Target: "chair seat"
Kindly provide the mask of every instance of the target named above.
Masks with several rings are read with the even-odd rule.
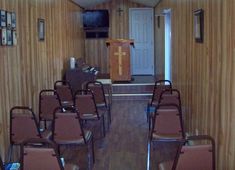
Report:
[[[97,114],[83,114],[81,117],[81,119],[97,119],[98,118]]]
[[[74,106],[74,102],[72,101],[63,101],[61,102],[62,106],[69,107],[73,107]]]
[[[161,170],[171,170],[173,165],[173,161],[165,161],[167,162],[163,162],[158,165],[158,169]]]
[[[19,145],[23,143],[26,139],[14,139],[14,145]],[[38,138],[39,139],[41,137],[37,136],[35,136],[31,138]]]
[[[98,108],[101,107],[106,107],[106,104],[104,103],[96,103],[96,105]]]
[[[153,137],[152,135],[153,139],[157,140],[158,139],[182,139],[182,135],[180,134],[161,134],[153,133]]]
[[[83,137],[82,139],[82,135],[81,138],[67,139],[68,138],[60,139],[56,139],[56,143],[63,145],[68,144],[74,144],[78,145],[83,144],[85,143]],[[90,131],[86,131],[84,132],[85,134],[85,140],[87,141],[91,138],[92,134],[92,132]]]
[[[99,113],[99,114],[103,114],[109,111],[109,109],[107,107],[103,106],[104,107],[99,107],[97,108]]]
[[[79,167],[77,165],[71,164],[65,164],[64,170],[79,170]]]
[[[87,114],[82,114],[81,117],[81,119],[88,120],[98,119],[98,118],[97,114],[93,114],[85,113]],[[104,113],[103,112],[99,112],[99,115],[100,117],[103,116]]]

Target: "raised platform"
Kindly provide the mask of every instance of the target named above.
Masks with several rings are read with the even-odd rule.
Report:
[[[107,79],[100,79],[98,77],[98,81],[100,80],[104,83],[102,84],[110,84],[111,86],[112,92],[112,96],[113,100],[132,99],[140,99],[147,100],[151,98],[154,86],[155,80],[156,82],[156,77],[154,76],[132,76],[133,78],[134,79],[130,82],[113,82],[112,84],[111,80]]]

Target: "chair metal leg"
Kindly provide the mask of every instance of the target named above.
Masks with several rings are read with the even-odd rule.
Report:
[[[110,125],[112,121],[111,114],[111,106],[108,106],[109,119],[109,123]]]
[[[44,122],[44,129],[47,129],[47,123],[45,119]]]
[[[92,152],[93,164],[95,163],[95,159],[94,146],[94,138],[92,133],[91,144],[92,142]]]
[[[12,159],[13,145],[10,144],[9,148],[8,149],[8,159],[7,157],[8,162],[12,162],[12,160],[10,159]]]
[[[149,133],[151,131],[152,119],[150,116],[148,123],[149,129]]]
[[[89,139],[86,144],[87,146],[87,152],[88,152],[87,154],[88,168],[86,169],[91,170],[92,170],[93,166],[95,162],[94,146],[94,137],[92,132],[90,139]],[[92,162],[91,160],[92,158]]]
[[[150,161],[151,149],[151,142],[152,141],[148,140],[147,149],[147,170],[150,170],[151,169],[150,165]]]
[[[57,146],[57,148],[59,156],[61,156],[60,147],[59,143]]]
[[[106,134],[105,131],[105,122],[104,115],[102,116],[103,128],[103,136],[104,138]]]
[[[149,122],[149,118],[150,110],[150,104],[147,104],[146,115],[147,122]]]

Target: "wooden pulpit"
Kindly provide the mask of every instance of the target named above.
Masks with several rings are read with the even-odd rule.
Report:
[[[109,48],[109,59],[110,73],[110,77],[112,81],[131,81],[131,77],[130,58],[130,49],[131,45],[134,45],[134,41],[133,40],[117,39],[111,39],[113,40],[108,40],[107,39],[106,44]]]

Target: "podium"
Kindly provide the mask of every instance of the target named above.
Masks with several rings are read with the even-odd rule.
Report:
[[[111,39],[113,40],[108,40],[107,39],[106,44],[109,48],[109,59],[110,73],[110,77],[112,81],[112,82],[117,81],[131,81],[130,59],[130,47],[131,45],[134,46],[134,42],[133,40],[117,39]]]

